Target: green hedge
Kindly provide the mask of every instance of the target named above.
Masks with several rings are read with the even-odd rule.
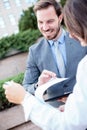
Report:
[[[41,32],[40,34],[39,30],[30,30],[32,29],[22,32],[18,33],[19,34],[14,34],[8,37],[3,37],[5,38],[0,39],[0,59],[4,58],[9,51],[9,50],[14,49],[18,50],[22,52],[28,51],[30,45],[34,44],[37,39],[41,36]]]
[[[5,82],[13,80],[14,81],[18,83],[22,84],[23,79],[24,75],[24,73],[20,73],[19,75],[5,79],[6,80],[1,80],[0,83],[0,111],[13,106],[16,104],[9,103],[5,96],[3,87],[2,87]]]

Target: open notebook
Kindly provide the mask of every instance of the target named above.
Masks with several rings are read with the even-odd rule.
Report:
[[[43,96],[45,92],[48,88],[53,87],[51,86],[57,83],[59,83],[63,81],[69,79],[67,78],[53,78],[46,83],[38,87],[35,92],[35,96],[40,100],[43,102],[44,102],[44,100]],[[60,96],[68,95],[72,92],[68,92],[63,95]],[[54,97],[57,98],[59,97]],[[49,98],[49,100],[50,100],[50,99]]]

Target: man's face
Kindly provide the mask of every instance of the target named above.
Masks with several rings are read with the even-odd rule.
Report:
[[[60,28],[60,24],[62,19],[60,16],[58,17],[55,11],[53,6],[49,6],[48,8],[44,9],[38,10],[36,14],[37,18],[38,27],[40,31],[45,38],[49,40],[56,39],[58,36]]]

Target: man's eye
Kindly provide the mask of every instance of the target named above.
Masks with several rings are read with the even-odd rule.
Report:
[[[53,21],[48,21],[48,23],[53,23],[55,21],[51,20]]]
[[[39,21],[39,24],[42,24],[44,22]]]

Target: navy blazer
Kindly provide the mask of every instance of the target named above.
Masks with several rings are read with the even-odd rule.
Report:
[[[27,89],[26,90],[32,93],[34,93],[34,86],[36,82],[37,84],[38,78],[44,69],[55,72],[57,76],[57,77],[61,77],[60,76],[57,69],[52,52],[51,48],[46,39],[42,38],[39,42],[33,45],[29,48],[29,52],[27,61],[27,65],[23,82],[23,86]],[[76,82],[76,72],[79,61],[86,55],[87,51],[87,47],[82,47],[79,42],[74,39],[70,38],[68,32],[65,38],[66,56],[67,61],[66,66],[66,72],[65,77],[68,77],[69,79],[58,84],[54,85],[54,87],[49,88],[47,91],[49,97],[53,97],[57,95],[58,96],[59,94],[59,96],[65,93],[65,92],[72,91],[73,89],[73,87]]]

